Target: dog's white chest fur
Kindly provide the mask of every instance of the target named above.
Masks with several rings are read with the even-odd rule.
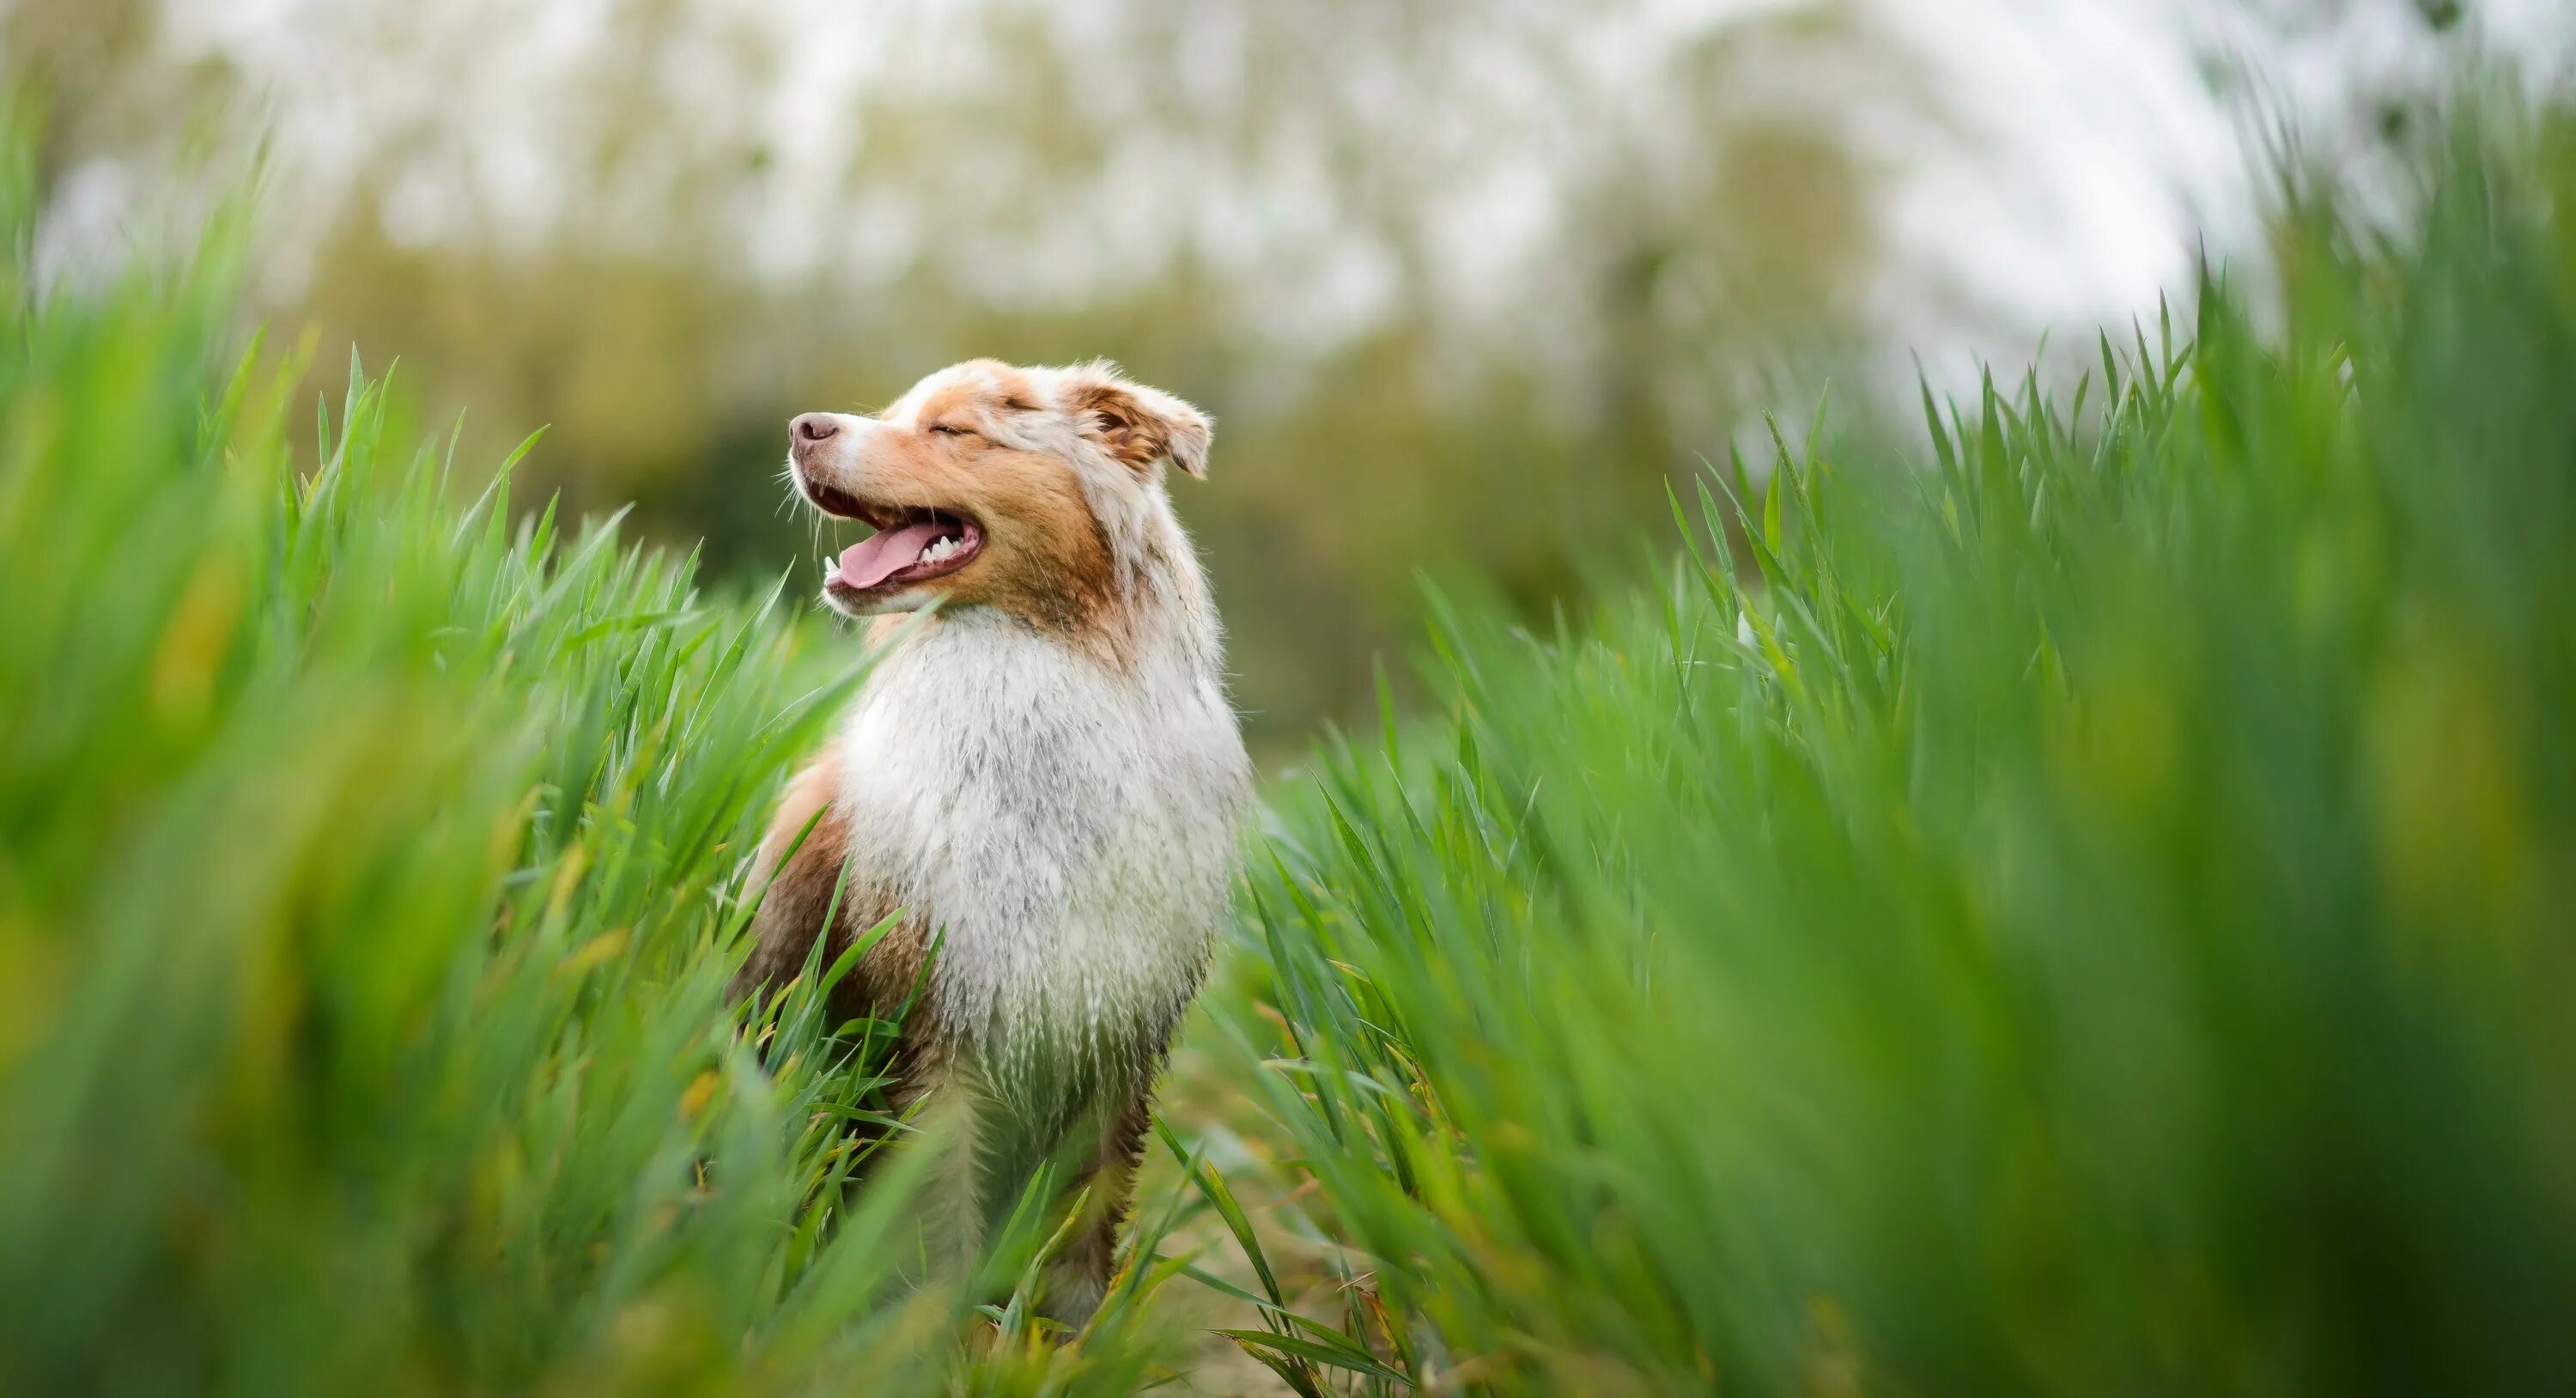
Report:
[[[1032,1056],[1079,1062],[1158,1053],[1197,987],[1228,900],[1237,817],[1247,797],[1247,762],[1213,663],[1213,646],[1150,645],[1124,674],[1008,619],[962,613],[942,618],[882,662],[846,721],[843,799],[857,866],[882,879],[941,936],[929,993],[942,1025],[997,1062]]]

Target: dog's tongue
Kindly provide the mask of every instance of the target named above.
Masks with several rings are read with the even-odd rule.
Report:
[[[875,587],[900,570],[917,561],[922,551],[938,538],[942,531],[938,524],[924,522],[881,531],[845,550],[839,558],[839,579],[846,584],[859,590]]]

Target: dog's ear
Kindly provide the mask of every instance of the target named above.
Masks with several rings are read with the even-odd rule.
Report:
[[[1105,364],[1093,364],[1076,371],[1067,384],[1067,407],[1075,415],[1080,431],[1140,474],[1148,474],[1165,459],[1194,478],[1205,478],[1213,424],[1205,413],[1171,394],[1126,380]]]

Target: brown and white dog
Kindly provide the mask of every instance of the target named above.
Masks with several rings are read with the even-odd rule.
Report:
[[[801,495],[823,513],[873,524],[876,534],[828,561],[823,600],[849,616],[874,616],[884,654],[826,749],[791,783],[754,864],[752,889],[767,885],[742,986],[793,976],[820,934],[827,965],[853,937],[900,910],[903,919],[836,990],[836,1013],[888,1015],[931,963],[897,1055],[901,1089],[950,1144],[932,1204],[941,1249],[969,1257],[1043,1163],[1061,1161],[1091,1193],[1084,1218],[1047,1279],[1047,1311],[1075,1322],[1089,1315],[1105,1288],[1149,1118],[1151,1082],[1202,979],[1227,902],[1249,767],[1224,687],[1220,628],[1199,563],[1164,491],[1165,464],[1202,477],[1212,432],[1203,413],[1102,365],[1022,369],[986,359],[935,372],[877,416],[809,412],[791,422],[790,472]],[[821,926],[846,860],[850,873],[833,926]],[[937,609],[910,628],[897,613]]]

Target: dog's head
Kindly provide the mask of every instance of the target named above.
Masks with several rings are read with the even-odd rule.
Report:
[[[1165,463],[1203,477],[1212,431],[1207,416],[1169,394],[1128,381],[1106,364],[1040,369],[977,359],[930,374],[877,416],[807,412],[790,423],[790,472],[802,497],[828,515],[865,521],[878,532],[829,561],[823,596],[833,608],[854,616],[918,609],[937,601],[947,608],[991,605],[1045,626],[1081,626],[1119,595],[1122,579],[1136,576],[1173,527],[1162,483]]]

